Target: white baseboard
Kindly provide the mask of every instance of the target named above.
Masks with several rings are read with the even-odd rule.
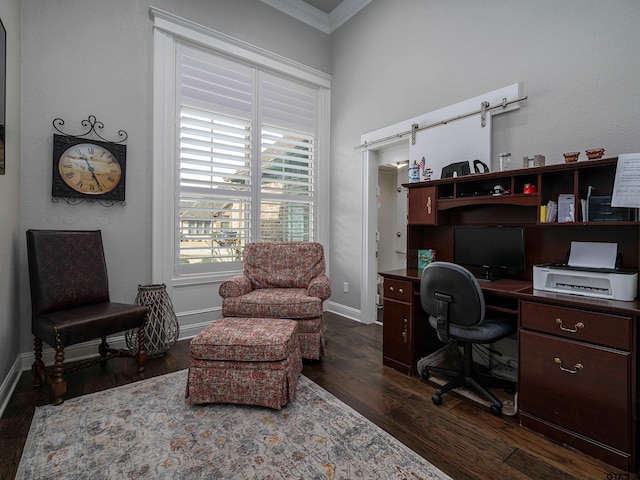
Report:
[[[357,309],[333,302],[328,301],[326,304],[326,310],[332,313],[334,313],[362,323],[362,311]]]
[[[15,389],[22,373],[21,364],[22,366],[21,356],[19,355],[14,362],[5,378],[0,386],[0,417],[2,416]]]

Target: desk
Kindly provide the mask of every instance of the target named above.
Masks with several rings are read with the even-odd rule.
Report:
[[[486,308],[512,315],[519,326],[519,367],[518,390],[520,424],[555,440],[569,445],[626,471],[637,472],[637,375],[637,325],[640,314],[639,302],[622,302],[533,290],[530,282],[518,280],[500,280],[480,284],[485,296]],[[407,374],[414,374],[417,361],[439,347],[434,330],[427,327],[428,323],[420,304],[419,292],[420,278],[417,269],[403,269],[379,273],[384,279],[383,363]]]
[[[417,374],[417,361],[440,348],[442,344],[437,338],[435,331],[429,326],[427,315],[422,309],[420,301],[420,277],[418,269],[400,269],[379,273],[384,279],[383,312],[383,364],[409,375]],[[512,315],[514,322],[518,322],[519,302],[521,292],[531,291],[531,282],[505,279],[491,282],[481,282],[487,309]]]

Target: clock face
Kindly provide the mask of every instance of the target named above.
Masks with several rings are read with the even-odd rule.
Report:
[[[122,170],[118,161],[108,149],[95,143],[87,143],[74,144],[68,148],[61,154],[58,164],[58,170],[60,177],[69,187],[78,192],[88,195],[102,195],[108,193],[118,186],[122,177]]]

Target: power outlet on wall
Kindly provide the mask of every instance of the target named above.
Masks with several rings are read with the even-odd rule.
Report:
[[[349,285],[348,282],[344,282],[343,287],[343,291],[344,293],[348,293],[349,289]]]

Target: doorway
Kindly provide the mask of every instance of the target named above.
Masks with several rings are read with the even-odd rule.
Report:
[[[376,195],[377,209],[376,254],[376,272],[406,268],[406,229],[407,207],[407,189],[401,185],[409,180],[406,175],[409,164],[408,160],[378,166]],[[383,278],[377,274],[376,287],[376,323],[382,323],[383,315]]]

